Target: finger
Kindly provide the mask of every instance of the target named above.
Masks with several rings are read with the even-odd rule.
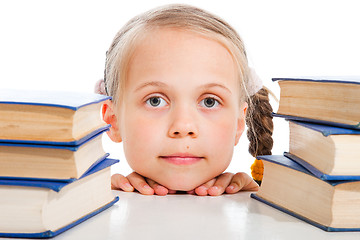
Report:
[[[156,195],[164,196],[168,194],[168,189],[161,185],[160,185],[156,182],[151,179],[146,178],[148,179],[146,179],[147,182],[154,191]]]
[[[170,190],[169,188],[168,193],[169,194],[176,194],[178,192],[175,190]]]
[[[142,194],[147,195],[152,195],[154,194],[154,190],[149,186],[144,177],[135,172],[132,173],[127,176],[127,177],[131,185]]]
[[[197,194],[195,192],[195,190],[191,190],[186,192],[188,193],[187,194],[193,195]]]
[[[219,176],[218,176],[214,186],[208,189],[208,194],[212,196],[218,196],[225,192],[226,187],[229,186],[230,183],[234,175],[233,173],[224,173]]]
[[[214,178],[209,181],[194,189],[195,193],[200,196],[207,196],[208,194],[208,189],[214,185],[216,181],[216,178]]]
[[[128,179],[122,175],[120,174],[115,174],[111,176],[111,189],[116,190],[122,190],[126,192],[130,192],[134,191],[134,189],[131,185]]]
[[[232,179],[230,184],[226,189],[226,193],[232,194],[241,191],[257,191],[259,188],[258,184],[254,181],[253,180],[248,174],[240,172],[240,173],[235,174]]]

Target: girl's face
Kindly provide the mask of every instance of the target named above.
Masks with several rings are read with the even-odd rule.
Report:
[[[239,103],[240,96],[237,72],[233,59],[227,49],[217,42],[188,31],[162,28],[149,33],[136,48],[135,52],[130,61],[122,99],[118,106],[117,124],[124,148],[126,159],[134,171],[172,190],[191,190],[222,173],[228,166],[231,160],[234,147],[237,143],[244,129],[244,117],[247,105]]]

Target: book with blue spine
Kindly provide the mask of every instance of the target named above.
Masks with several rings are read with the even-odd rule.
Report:
[[[0,142],[0,178],[18,177],[26,178],[61,179],[65,181],[78,178],[85,173],[85,171],[97,161],[104,159],[108,154],[104,152],[102,144],[102,133],[108,129],[108,126],[101,131],[82,142],[80,145],[70,146],[55,145],[6,142]]]
[[[112,99],[108,96],[90,93],[78,92],[42,91],[12,90],[8,89],[0,89],[0,142],[7,142],[13,141],[23,143],[53,144],[62,145],[76,145],[93,135],[106,126],[101,117],[100,112],[101,107],[104,101]]]
[[[295,121],[289,121],[289,126],[290,134],[289,151],[293,159],[313,172],[323,175],[324,179],[338,179],[347,178],[350,176],[359,177],[360,173],[360,161],[358,161],[360,154],[360,130],[343,128],[307,122]]]
[[[282,155],[267,155],[258,157],[264,162],[264,174],[260,190],[256,193],[251,194],[251,197],[256,199],[268,205],[309,223],[326,231],[360,231],[360,181],[349,180],[331,181],[326,181],[319,178],[303,167],[299,164],[287,157]]]
[[[360,112],[357,107],[360,106],[360,76],[342,77],[309,77],[287,78],[272,78],[280,85],[280,99],[278,111],[274,116],[283,117],[294,120],[308,121],[347,128],[360,129]]]
[[[110,166],[118,162],[118,160],[106,158],[95,165],[80,178],[71,182],[66,182],[53,180],[25,179],[1,179],[0,182],[0,217],[0,237],[43,238],[47,238],[55,236],[63,232],[93,216],[113,205],[118,199],[118,197],[114,197],[111,191],[110,176]]]

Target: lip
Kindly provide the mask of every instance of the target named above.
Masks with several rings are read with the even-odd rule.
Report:
[[[167,162],[171,163],[175,165],[191,165],[196,163],[205,158],[201,157],[192,154],[186,153],[177,153],[173,154],[164,156],[160,156],[160,158],[165,160]]]

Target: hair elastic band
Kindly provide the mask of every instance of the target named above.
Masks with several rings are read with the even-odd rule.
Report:
[[[263,86],[262,80],[261,79],[257,74],[254,69],[250,68],[250,78],[247,85],[247,90],[250,96],[252,96],[258,92]]]

